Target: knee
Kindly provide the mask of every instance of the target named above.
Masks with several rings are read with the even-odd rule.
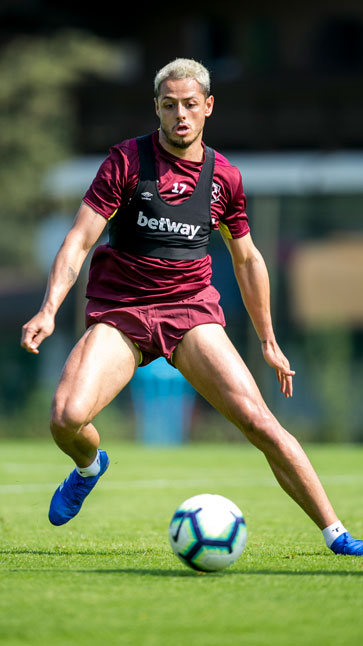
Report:
[[[267,407],[255,402],[250,401],[245,403],[243,414],[238,426],[248,440],[258,448],[264,452],[269,452],[274,447],[277,449],[284,444],[284,430],[278,421]]]
[[[61,401],[56,396],[51,406],[50,428],[52,433],[55,438],[61,440],[61,439],[74,434],[88,421],[84,419],[83,411],[75,402],[67,401]]]

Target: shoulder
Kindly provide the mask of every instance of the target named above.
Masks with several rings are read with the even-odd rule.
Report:
[[[243,190],[241,173],[238,167],[231,164],[229,160],[222,154],[218,151],[214,150],[215,156],[215,162],[214,179],[223,185],[228,192],[232,195]]]
[[[83,199],[86,203],[106,217],[110,217],[120,206],[129,199],[133,192],[138,179],[139,167],[139,163],[136,138],[131,138],[111,146],[108,151],[108,154],[99,167],[97,173]]]
[[[136,137],[130,139],[124,140],[122,142],[112,145],[109,149],[108,158],[116,161],[121,159],[125,161],[134,159],[138,157],[137,142]]]
[[[109,147],[107,156],[104,159],[99,167],[97,175],[98,179],[106,179],[107,181],[111,180],[124,183],[131,173],[131,176],[138,173],[139,167],[139,161],[136,137],[119,142]]]
[[[217,171],[224,174],[228,177],[234,178],[240,176],[240,171],[237,166],[232,165],[228,159],[222,154],[218,151],[214,150],[215,156],[215,167]]]
[[[139,164],[139,160],[138,145],[137,141],[138,137],[135,136],[129,139],[126,139],[110,147],[108,157],[107,159],[111,160],[117,164],[121,164],[132,172],[138,172]],[[154,149],[157,153],[157,147],[155,146],[156,136],[156,132],[150,134],[152,134]]]

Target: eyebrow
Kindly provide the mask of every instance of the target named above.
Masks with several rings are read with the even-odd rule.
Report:
[[[160,96],[161,100],[178,100],[177,98],[170,95],[166,95],[164,96]],[[180,99],[186,101],[188,100],[195,99],[197,98],[197,95],[193,95]]]

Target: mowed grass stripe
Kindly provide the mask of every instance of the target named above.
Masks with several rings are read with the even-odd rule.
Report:
[[[130,489],[160,489],[167,488],[182,489],[186,487],[211,487],[216,488],[216,486],[229,487],[253,486],[254,487],[272,487],[279,486],[274,478],[262,477],[238,477],[238,480],[234,479],[219,479],[214,477],[209,479],[188,479],[174,480],[162,479],[115,481],[102,481],[102,488],[108,491]],[[0,494],[20,493],[18,494],[52,490],[60,484],[60,482],[54,482],[52,483],[40,483],[0,484]],[[323,483],[336,485],[343,484],[359,484],[363,483],[363,473],[361,474],[341,474],[326,476],[320,474],[320,478]]]

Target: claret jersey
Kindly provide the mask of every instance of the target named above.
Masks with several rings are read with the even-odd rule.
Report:
[[[129,206],[139,184],[140,164],[136,137],[113,146],[84,197],[83,201],[108,220],[111,228],[113,218],[118,220],[119,249],[108,243],[97,247],[92,257],[86,297],[101,298],[130,304],[138,302],[155,302],[167,300],[179,300],[195,294],[210,284],[212,275],[211,256],[205,252],[202,257],[181,260],[136,253],[128,236],[129,228],[127,218],[131,216]],[[233,238],[243,237],[249,230],[248,220],[245,210],[246,202],[239,170],[231,165],[224,156],[215,151],[215,156],[210,193],[210,228],[216,230],[221,229],[226,236]],[[152,142],[159,195],[166,204],[174,205],[187,204],[196,189],[204,162],[184,160],[165,151],[159,143],[158,132],[152,134]],[[167,232],[167,228],[174,230],[179,226],[177,220],[171,216],[163,219],[167,222],[157,226]],[[196,230],[197,225],[189,224],[188,232],[184,227],[186,247]],[[145,216],[141,210],[138,216],[141,230],[148,232],[145,222]],[[145,204],[152,197],[144,193]],[[149,223],[154,226],[155,218]]]

